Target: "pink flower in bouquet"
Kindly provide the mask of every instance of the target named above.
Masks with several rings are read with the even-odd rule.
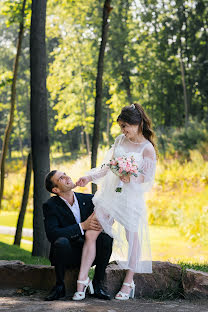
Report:
[[[124,163],[123,159],[119,160],[118,161],[119,166],[121,166],[125,165],[125,161]]]
[[[123,172],[123,168],[121,166],[118,171],[120,174]]]
[[[128,165],[127,165],[125,170],[126,172],[130,172],[131,171],[131,167]]]
[[[117,161],[115,160],[113,160],[109,163],[112,165],[116,166],[117,165]]]
[[[134,175],[136,178],[138,174],[138,167],[136,162],[133,156],[129,157],[120,157],[111,159],[108,165],[112,172],[118,176],[125,175]],[[116,192],[121,192],[123,183],[124,182],[120,181],[118,187],[116,188]]]

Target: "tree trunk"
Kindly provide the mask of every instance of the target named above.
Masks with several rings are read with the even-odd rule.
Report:
[[[0,165],[1,174],[0,183],[0,210],[1,208],[1,204],[3,196],[4,186],[5,166],[6,157],[10,135],[12,128],[14,117],[15,102],[16,94],[16,84],[18,68],[19,60],[21,49],[22,40],[23,38],[24,24],[25,6],[26,0],[23,0],[23,2],[21,14],[19,31],[17,45],[17,49],[16,56],[14,61],[13,76],[11,90],[11,99],[10,114],[8,123],[5,131],[3,143],[2,150]]]
[[[85,146],[84,137],[84,129],[83,131],[84,127],[80,127],[82,128],[80,133],[81,139],[81,151],[83,152]]]
[[[19,115],[18,108],[18,107],[16,104],[17,109],[18,121],[17,119],[18,130],[18,134],[19,146],[20,150],[23,163],[24,165],[24,157],[23,148],[23,144],[21,136],[21,127]]]
[[[10,162],[12,159],[12,147],[10,142],[8,145],[8,158]]]
[[[127,69],[127,64],[125,64],[124,57],[123,53],[125,52],[123,51],[122,50],[121,58],[122,74],[121,72],[123,83],[127,93],[127,97],[129,104],[132,104],[133,102],[132,100],[131,87],[130,74],[128,70]]]
[[[103,74],[104,60],[104,56],[107,39],[108,25],[109,27],[108,19],[111,9],[110,4],[111,0],[105,0],[103,11],[102,35],[102,37],[99,54],[98,65],[97,75],[96,82],[96,91],[95,106],[94,121],[94,125],[92,143],[91,167],[92,168],[96,167],[97,158],[97,154],[99,142],[100,118],[101,119],[102,97],[102,80]],[[92,193],[95,193],[96,189],[96,185],[92,183]]]
[[[31,139],[32,155],[34,178],[34,205],[33,228],[33,247],[32,256],[48,256],[49,248],[49,244],[47,240],[44,228],[42,205],[49,197],[49,195],[44,186],[44,181],[45,175],[50,171],[49,148],[48,126],[47,115],[47,103],[46,80],[46,56],[45,33],[46,11],[46,0],[32,0],[31,32],[30,37],[30,58],[31,80],[31,100],[30,104],[31,124]]]
[[[87,153],[89,156],[90,152],[90,140],[89,135],[86,131],[85,133],[86,143]]]
[[[110,136],[110,108],[111,107],[107,106],[107,123],[106,130],[107,142],[107,146],[109,146]]]
[[[89,134],[86,132],[85,127],[87,126],[84,126],[83,129],[85,135],[86,143],[87,154],[89,155],[90,153],[90,145]],[[87,114],[87,108],[85,98],[83,94],[83,111],[84,119],[86,122]],[[83,93],[84,95],[84,91],[83,89]]]
[[[14,245],[20,245],[22,235],[22,231],[26,210],[29,194],[30,185],[32,168],[32,160],[31,153],[28,154],[27,162],[27,166],[25,179],[24,190],[20,211],[17,224],[15,237],[14,241]]]
[[[127,37],[126,35],[122,43],[120,51],[121,73],[124,87],[126,90],[128,103],[131,104],[133,103],[131,91],[131,86],[130,73],[128,63],[128,61],[125,61],[124,57],[125,53],[125,46],[128,46],[128,42]],[[119,27],[120,27],[121,32],[125,33],[125,29],[127,28],[127,24],[129,8],[130,6],[129,1],[126,0],[122,0],[119,6],[119,11],[120,23]],[[125,7],[125,14],[123,14],[123,10]]]
[[[184,64],[182,58],[182,54],[180,50],[180,63],[181,75],[183,88],[184,98],[184,102],[185,118],[185,126],[187,129],[189,117],[189,111],[188,106],[189,108],[187,94],[187,90],[185,78],[185,73]]]

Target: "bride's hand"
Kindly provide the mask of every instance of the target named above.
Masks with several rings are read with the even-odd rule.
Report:
[[[85,186],[92,180],[90,176],[84,176],[86,177],[82,177],[78,179],[78,181],[74,184],[77,186],[84,187]]]
[[[130,176],[129,175],[125,176],[127,175],[122,175],[120,178],[121,181],[125,183],[129,183],[130,181]]]

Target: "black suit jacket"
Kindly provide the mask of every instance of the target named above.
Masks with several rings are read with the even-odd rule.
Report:
[[[81,237],[82,235],[79,225],[76,221],[74,216],[71,210],[61,198],[57,196],[53,196],[45,203],[43,205],[44,222],[46,234],[48,239],[51,244],[53,250],[53,242],[60,237],[66,237],[71,241],[75,241]],[[75,193],[79,205],[81,218],[81,222],[85,221],[92,213],[94,209],[94,206],[92,202],[93,195],[91,194]]]

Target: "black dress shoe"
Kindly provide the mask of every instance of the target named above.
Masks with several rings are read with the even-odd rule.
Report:
[[[105,288],[102,281],[93,281],[94,292],[93,296],[97,298],[107,300],[111,300],[111,296],[110,295]]]
[[[45,297],[45,301],[49,301],[58,300],[60,298],[65,297],[65,286],[63,285],[59,285],[61,286],[54,286],[53,288],[47,297]]]

